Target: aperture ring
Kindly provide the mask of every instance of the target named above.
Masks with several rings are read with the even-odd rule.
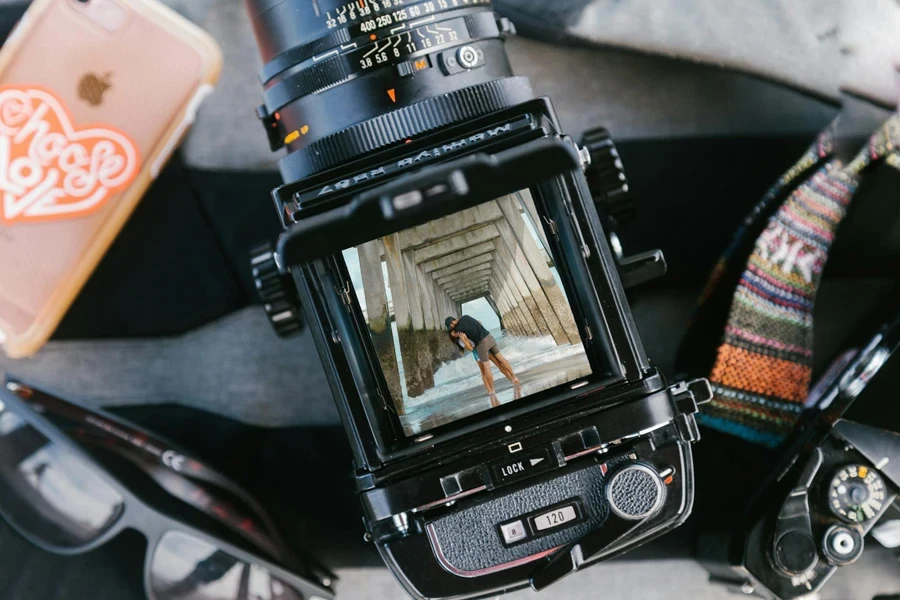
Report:
[[[295,65],[310,59],[319,54],[348,43],[352,39],[348,29],[340,29],[312,42],[291,48],[275,57],[262,68],[259,75],[261,83],[265,85],[274,77]]]
[[[461,89],[425,100],[381,115],[345,129],[312,143],[285,156],[280,163],[282,174],[296,180],[344,164],[367,154],[428,132],[504,109],[534,98],[529,80],[524,77],[508,77]]]
[[[277,84],[264,91],[263,100],[269,114],[273,114],[282,107],[297,99],[322,90],[347,80],[353,74],[348,63],[341,58],[343,57],[338,57],[293,74]]]
[[[502,36],[493,12],[484,12],[449,19],[444,21],[428,21],[360,47],[355,46],[348,53],[327,58],[288,76],[264,91],[263,100],[269,114],[273,114],[284,106],[302,97],[322,91],[360,75],[392,67],[415,56],[423,51],[433,52],[472,41]]]
[[[365,20],[360,19],[338,29],[334,29],[311,42],[292,47],[271,59],[260,71],[260,80],[264,85],[284,71],[321,54],[347,44],[352,40],[357,40],[363,36],[374,34],[381,36],[382,32],[389,30],[393,33],[413,21],[454,11],[490,10],[490,0],[422,0],[415,4],[404,4],[374,12]],[[372,6],[378,4],[372,1]]]

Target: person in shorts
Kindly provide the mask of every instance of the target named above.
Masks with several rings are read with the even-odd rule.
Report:
[[[463,334],[450,330],[448,332],[451,343],[458,348],[461,353],[465,353],[467,351],[471,351],[474,359],[483,377],[484,377],[484,370],[488,368],[485,364],[479,361],[478,354],[470,340]]]
[[[479,321],[468,315],[464,315],[458,319],[449,316],[445,321],[445,325],[458,347],[472,350],[481,370],[483,382],[489,394],[493,395],[495,392],[492,372],[489,364],[494,363],[498,368],[515,386],[519,386],[520,382],[514,372],[510,363],[500,352],[495,339]]]

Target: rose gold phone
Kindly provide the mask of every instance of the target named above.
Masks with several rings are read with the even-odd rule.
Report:
[[[11,358],[32,355],[46,342],[148,187],[186,132],[203,97],[209,93],[221,70],[221,54],[212,37],[155,0],[35,0],[0,52],[0,343]]]

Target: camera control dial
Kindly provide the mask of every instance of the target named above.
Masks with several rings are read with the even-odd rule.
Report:
[[[621,518],[627,520],[642,520],[656,513],[664,503],[665,495],[665,486],[658,473],[651,467],[642,463],[631,463],[616,471],[608,481],[606,488],[606,496],[612,511]]]
[[[874,518],[881,512],[886,496],[885,484],[880,474],[874,469],[860,464],[851,464],[843,467],[835,474],[827,488],[827,500],[830,510],[837,516],[846,522],[855,523],[862,523]]]

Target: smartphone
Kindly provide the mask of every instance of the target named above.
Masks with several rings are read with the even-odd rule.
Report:
[[[209,35],[156,0],[35,0],[0,51],[0,306],[0,344],[8,356],[16,358],[32,355],[46,342],[148,188],[188,130],[200,104],[218,78],[222,61],[219,48]]]

